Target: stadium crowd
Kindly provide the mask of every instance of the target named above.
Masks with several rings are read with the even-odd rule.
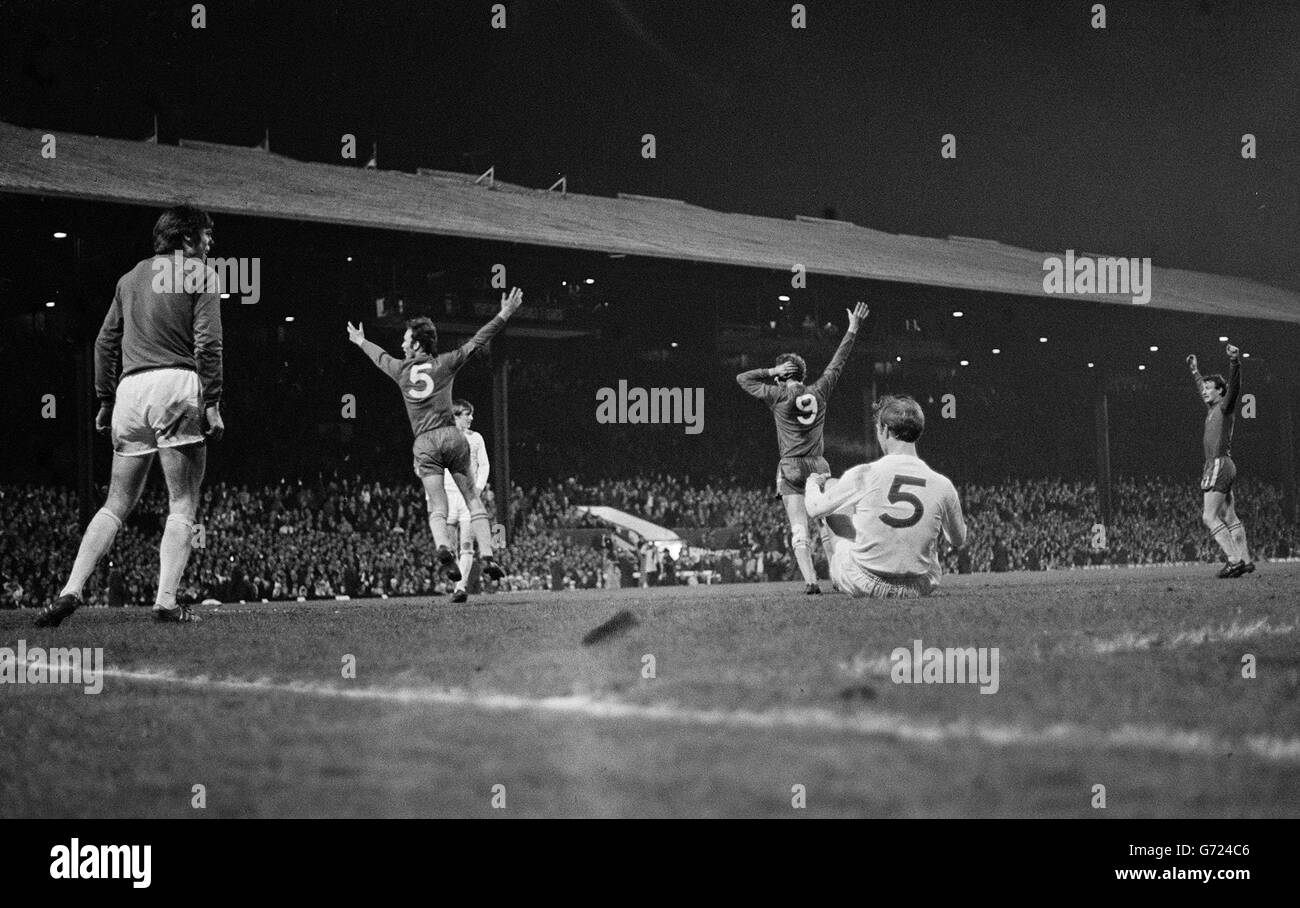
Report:
[[[699,482],[663,474],[585,484],[573,477],[513,493],[510,545],[498,556],[506,574],[501,589],[591,588],[647,582],[786,580],[796,576],[782,504],[768,489],[747,488],[734,481]],[[307,484],[283,482],[255,489],[221,483],[204,490],[200,530],[184,581],[182,600],[272,600],[370,596],[432,595],[448,589],[433,567],[424,499],[415,485],[336,479]],[[958,488],[973,536],[967,549],[944,555],[947,571],[1045,570],[1096,565],[1218,560],[1218,553],[1200,521],[1199,496],[1183,483],[1157,478],[1122,478],[1115,484],[1116,519],[1101,537],[1093,485],[1055,480],[1017,480]],[[63,487],[0,485],[0,574],[4,606],[38,606],[54,596],[74,557],[79,533],[76,495]],[[156,580],[157,546],[167,511],[166,492],[154,488],[143,497],[87,591],[90,602],[150,605]],[[1287,557],[1300,552],[1300,525],[1284,518],[1281,486],[1247,479],[1238,483],[1239,506],[1255,557]],[[585,503],[611,506],[690,536],[692,530],[717,529],[718,546],[684,548],[677,560],[579,510]]]

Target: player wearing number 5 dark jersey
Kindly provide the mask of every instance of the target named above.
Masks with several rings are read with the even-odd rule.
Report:
[[[504,574],[494,560],[490,524],[475,485],[473,464],[466,436],[456,427],[453,409],[453,378],[473,353],[486,346],[522,303],[522,291],[513,287],[508,295],[503,293],[500,312],[463,345],[449,353],[437,354],[437,329],[428,317],[409,320],[402,342],[403,359],[399,360],[365,338],[362,326],[348,324],[349,340],[362,349],[376,366],[399,385],[415,437],[413,447],[415,471],[424,487],[430,510],[430,525],[437,550],[437,559],[452,580],[460,580],[447,526],[448,501],[444,487],[444,470],[450,473],[469,508],[471,525],[479,548],[484,575],[499,581]]]
[[[789,353],[778,355],[775,367],[755,369],[739,374],[736,379],[743,390],[766,403],[774,414],[781,457],[777,473],[777,492],[783,499],[791,528],[792,547],[808,594],[820,594],[809,548],[808,516],[804,501],[805,482],[813,473],[829,473],[829,466],[824,458],[823,430],[828,400],[852,349],[860,323],[870,311],[865,303],[860,302],[848,313],[849,324],[843,339],[823,374],[813,383],[805,384],[806,364],[800,355]]]
[[[808,478],[807,507],[810,516],[825,518],[824,543],[830,555],[831,576],[837,588],[855,597],[912,598],[928,595],[939,581],[942,569],[935,549],[941,533],[955,549],[966,545],[967,531],[956,489],[948,478],[936,472],[917,456],[915,443],[925,428],[923,411],[912,397],[882,397],[876,408],[876,433],[884,455],[872,463],[853,467],[836,481],[823,473]]]

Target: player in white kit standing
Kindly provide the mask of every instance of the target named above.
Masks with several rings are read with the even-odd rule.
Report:
[[[448,502],[447,526],[456,527],[459,544],[459,567],[460,578],[456,582],[451,602],[462,603],[468,600],[467,585],[475,554],[475,538],[473,534],[470,509],[450,473],[444,473],[444,486]],[[474,489],[481,499],[488,482],[490,465],[483,437],[471,428],[474,417],[474,406],[466,400],[458,399],[453,402],[453,413],[456,427],[461,431],[469,445]],[[433,505],[430,500],[429,507],[432,522]]]
[[[870,464],[854,466],[836,481],[827,474],[816,474],[807,481],[806,503],[809,516],[827,518],[822,540],[830,556],[830,576],[838,589],[855,597],[888,598],[915,598],[929,594],[939,582],[941,566],[936,549],[940,532],[955,549],[966,545],[967,531],[956,489],[948,478],[936,472],[917,456],[915,443],[924,430],[924,414],[916,400],[906,396],[886,396],[876,404],[876,437],[885,455]]]

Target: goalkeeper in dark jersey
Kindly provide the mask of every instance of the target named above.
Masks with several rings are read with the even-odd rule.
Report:
[[[1236,473],[1230,450],[1240,386],[1240,349],[1230,343],[1226,349],[1230,363],[1228,379],[1218,374],[1203,376],[1199,373],[1196,355],[1188,355],[1187,361],[1201,397],[1207,408],[1203,440],[1205,461],[1201,483],[1203,495],[1203,521],[1225,554],[1227,563],[1217,576],[1221,578],[1239,577],[1256,569],[1249,555],[1244,527],[1236,512],[1232,487]]]
[[[453,581],[461,579],[447,529],[448,501],[444,487],[444,470],[450,473],[469,508],[471,526],[481,555],[483,575],[498,582],[505,574],[494,560],[490,523],[474,482],[474,469],[467,437],[456,425],[453,410],[453,379],[471,355],[488,344],[522,303],[522,291],[513,287],[509,294],[503,294],[500,313],[488,322],[465,344],[449,353],[437,354],[437,329],[428,317],[409,320],[402,342],[403,359],[399,360],[365,338],[362,326],[348,323],[349,340],[362,349],[376,366],[399,385],[415,437],[413,448],[415,472],[422,482],[430,508],[430,523],[439,562]]]
[[[772,411],[776,425],[781,459],[777,474],[777,492],[783,499],[791,528],[792,547],[808,594],[820,594],[809,545],[809,522],[804,496],[806,479],[813,474],[831,472],[824,455],[823,429],[828,400],[851,351],[861,322],[869,312],[866,303],[858,302],[853,310],[848,312],[849,324],[843,339],[823,374],[813,384],[804,384],[807,368],[803,358],[793,352],[778,355],[775,367],[750,370],[737,376],[737,382],[746,392],[766,403]]]
[[[153,614],[158,622],[194,623],[200,619],[176,596],[191,553],[209,440],[220,440],[225,429],[219,408],[224,384],[220,278],[206,260],[214,245],[212,217],[191,205],[177,205],[162,212],[153,229],[154,254],[120,278],[94,345],[95,389],[101,405],[95,420],[95,430],[112,438],[113,454],[107,500],[85,528],[68,580],[57,599],[40,610],[35,620],[37,627],[57,627],[83,604],[83,589],[143,494],[155,458],[159,461],[169,493],[169,509],[159,546],[159,580]]]

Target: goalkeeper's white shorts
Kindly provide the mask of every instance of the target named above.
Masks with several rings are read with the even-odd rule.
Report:
[[[159,449],[203,443],[202,418],[203,408],[199,378],[193,370],[178,368],[159,368],[131,374],[121,379],[116,390],[111,423],[111,437],[115,453],[126,456],[139,456],[152,454]]]

